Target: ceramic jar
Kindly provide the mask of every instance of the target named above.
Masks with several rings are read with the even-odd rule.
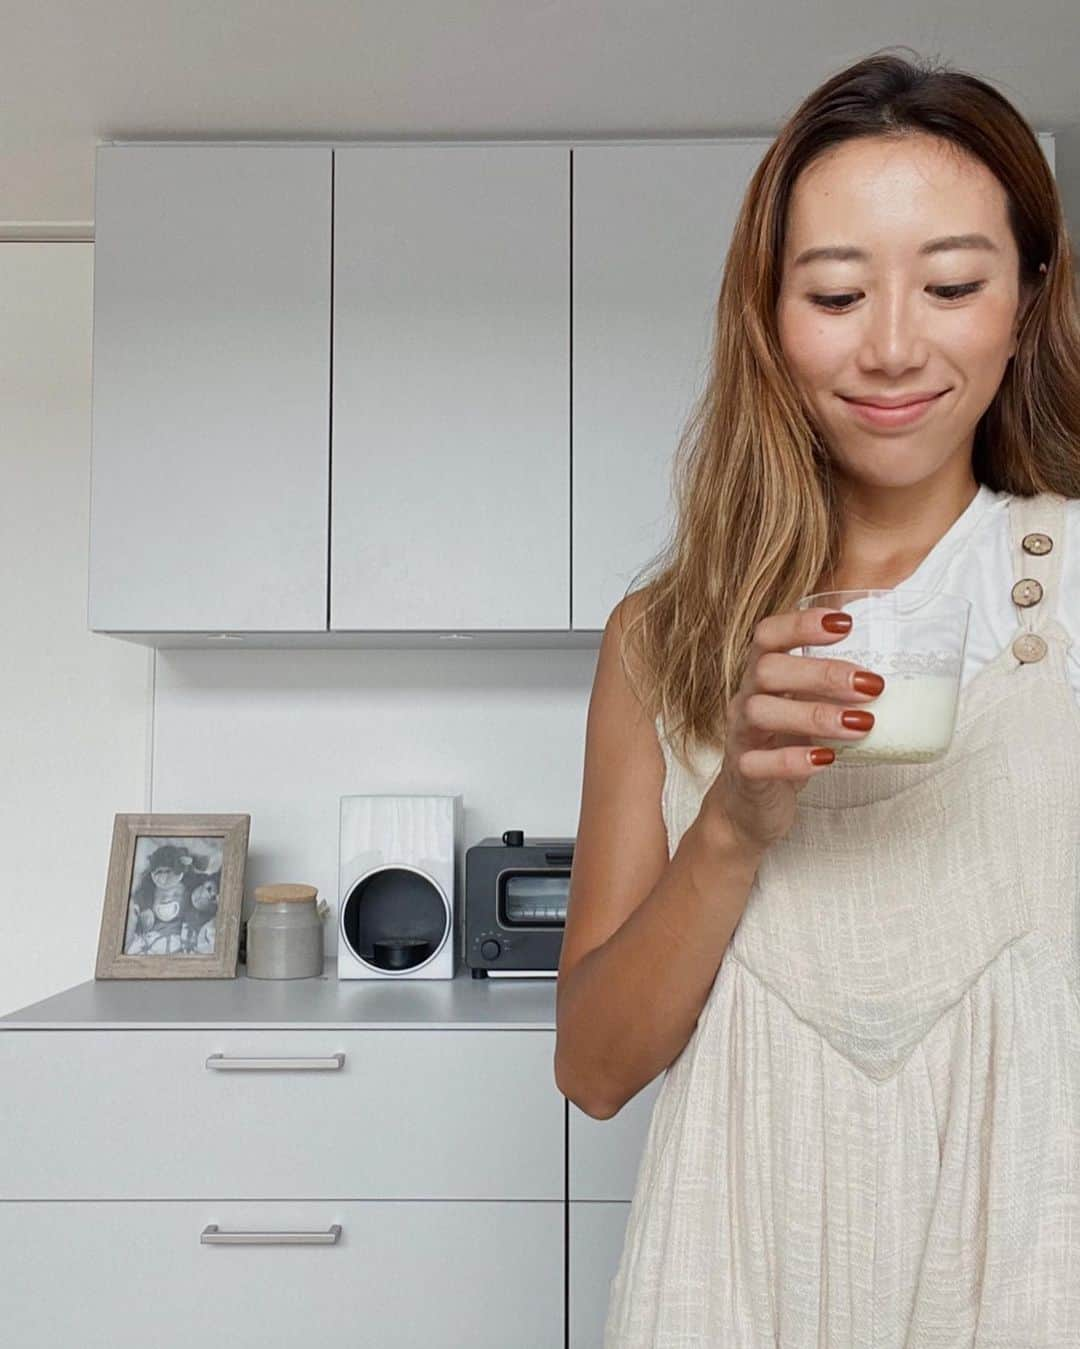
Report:
[[[252,978],[275,979],[309,978],[321,975],[323,968],[323,928],[321,908],[316,905],[317,888],[299,884],[272,884],[255,887],[255,907],[247,923],[247,975]]]

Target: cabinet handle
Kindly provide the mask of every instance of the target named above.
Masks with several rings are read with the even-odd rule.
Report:
[[[339,1053],[323,1057],[228,1057],[219,1053],[208,1057],[205,1064],[206,1068],[221,1071],[336,1071],[342,1069],[345,1059],[345,1053]]]
[[[200,1236],[200,1244],[223,1245],[336,1245],[342,1230],[341,1224],[334,1224],[326,1231],[240,1231],[222,1232],[215,1223],[205,1227]]]

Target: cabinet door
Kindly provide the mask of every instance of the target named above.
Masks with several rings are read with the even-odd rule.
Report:
[[[116,1202],[0,1204],[0,1324],[9,1349],[188,1349],[192,1346],[227,1345],[247,1349],[297,1349],[301,1346],[342,1345],[381,1349],[561,1349],[564,1344],[564,1210],[561,1202],[520,1203],[170,1202]],[[257,1237],[292,1232],[295,1244],[257,1244]],[[240,1238],[244,1244],[204,1244],[203,1232],[210,1236]]]
[[[335,232],[331,628],[358,630],[451,629],[568,629],[569,621],[569,150],[529,144],[355,147],[335,151]]]
[[[0,1113],[0,1198],[33,1200],[181,1199],[229,1195],[234,1198],[453,1199],[561,1200],[565,1189],[565,1101],[552,1080],[553,1032],[544,1029],[494,1032],[446,1027],[442,1029],[295,1030],[237,1029],[0,1031],[0,1081],[17,1085]],[[79,1101],[79,1128],[71,1129],[71,1102]]]
[[[597,1120],[586,1114],[572,1103],[568,1103],[569,1115],[569,1196],[571,1200],[632,1200],[640,1161],[657,1098],[666,1076],[662,1073],[640,1091],[610,1120]]]
[[[768,143],[767,139],[577,147],[573,151],[573,570],[572,620],[574,629],[600,629],[636,575],[663,546],[675,516],[670,491],[671,462],[680,434],[706,381],[716,303],[729,239],[745,189]]]
[[[101,631],[313,631],[326,629],[330,296],[331,151],[317,148],[141,145],[99,147],[96,168],[92,447],[88,626]]]
[[[604,1325],[610,1298],[611,1284],[617,1271],[624,1244],[626,1227],[631,1207],[630,1203],[571,1202],[569,1206],[569,1253],[568,1265],[569,1349],[602,1349]]]

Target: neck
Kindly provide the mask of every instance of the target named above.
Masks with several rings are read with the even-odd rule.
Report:
[[[842,520],[840,556],[837,565],[830,569],[817,590],[892,588],[911,575],[935,545],[971,503],[979,489],[968,465],[965,473],[954,482],[931,481],[904,488],[875,489],[864,484],[841,483],[840,492]]]

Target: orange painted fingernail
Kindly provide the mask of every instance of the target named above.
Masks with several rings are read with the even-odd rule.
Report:
[[[817,748],[809,751],[809,758],[811,763],[815,766],[826,766],[832,763],[835,758],[835,753],[832,749],[826,748]]]
[[[845,633],[851,629],[853,620],[850,614],[843,612],[834,612],[825,615],[822,619],[822,628],[831,633]]]
[[[875,721],[874,714],[868,710],[850,709],[841,713],[841,723],[845,728],[861,731],[868,731],[873,728]]]

